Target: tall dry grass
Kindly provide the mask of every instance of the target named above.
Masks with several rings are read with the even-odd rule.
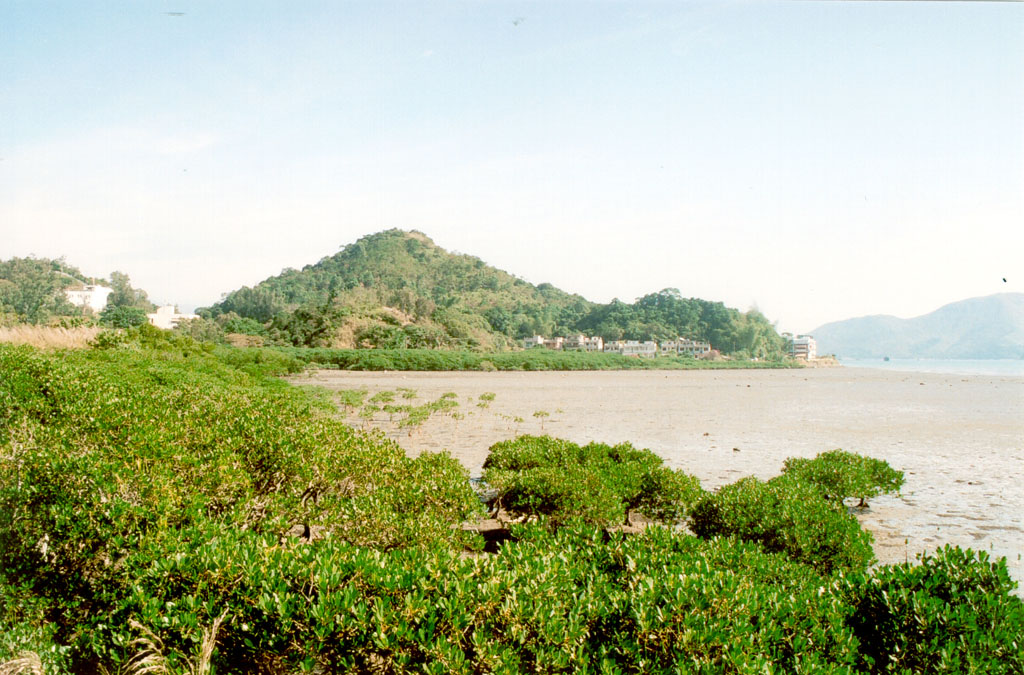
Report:
[[[43,664],[38,654],[31,652],[22,652],[18,657],[4,663],[0,664],[0,675],[44,675]]]
[[[0,327],[0,342],[31,345],[42,349],[71,349],[88,347],[90,343],[102,329],[97,326],[88,326],[69,328],[46,326],[18,325],[10,327]]]
[[[129,619],[129,625],[142,634],[131,643],[138,649],[135,656],[129,660],[122,672],[126,675],[170,675],[172,672],[168,665],[163,642],[157,635],[134,619]],[[214,620],[210,629],[203,628],[201,642],[197,647],[196,660],[185,658],[188,675],[209,675],[211,659],[220,627],[227,616],[226,612]]]

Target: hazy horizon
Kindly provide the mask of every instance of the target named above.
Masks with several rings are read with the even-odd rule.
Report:
[[[362,236],[390,228],[421,230],[446,250],[466,253],[536,284],[544,281],[597,302],[626,301],[668,287],[745,310],[755,306],[783,330],[806,333],[827,322],[874,314],[912,318],[965,298],[1024,291],[1019,272],[1024,235],[1024,6],[1018,3],[621,2],[243,3],[8,2],[0,11],[0,256],[64,257],[90,276],[122,270],[154,299],[187,308],[212,304],[221,294],[329,256]]]

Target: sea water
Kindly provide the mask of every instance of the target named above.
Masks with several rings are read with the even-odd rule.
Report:
[[[1014,376],[1019,377],[1024,376],[1024,359],[891,359],[887,361],[881,358],[863,359],[841,358],[840,363],[844,366],[856,368],[873,368],[886,370],[971,375]]]

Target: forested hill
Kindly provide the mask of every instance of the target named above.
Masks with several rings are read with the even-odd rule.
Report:
[[[224,324],[244,325],[246,318],[262,325],[271,338],[309,345],[388,347],[439,347],[504,348],[529,335],[566,335],[577,331],[610,339],[664,339],[680,336],[707,340],[722,351],[764,356],[779,353],[783,342],[766,319],[757,312],[742,313],[721,303],[685,298],[673,288],[653,293],[631,304],[616,301],[602,306],[544,283],[536,286],[469,255],[449,253],[421,233],[390,230],[361,238],[338,252],[300,270],[289,269],[252,287],[242,287],[201,313]],[[224,320],[229,315],[244,321]]]
[[[1024,293],[1002,293],[948,304],[931,313],[911,319],[903,319],[891,316],[868,316],[830,323],[820,327],[813,332],[818,344],[818,353],[833,353],[841,357],[858,358],[922,358],[961,359],[1024,358]]]

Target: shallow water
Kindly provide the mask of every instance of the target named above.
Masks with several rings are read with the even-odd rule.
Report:
[[[694,474],[710,489],[751,474],[765,479],[779,473],[785,457],[812,457],[822,451],[839,448],[881,458],[907,474],[902,495],[876,498],[859,518],[875,535],[876,554],[882,563],[900,562],[948,543],[1005,556],[1014,579],[1024,580],[1024,486],[1024,378],[836,368],[780,371],[639,371],[495,373],[363,373],[324,371],[296,381],[336,389],[367,388],[371,393],[405,387],[417,390],[417,403],[435,399],[447,391],[458,393],[460,420],[451,415],[436,416],[415,430],[401,429],[383,413],[367,424],[353,415],[351,423],[380,429],[413,455],[426,450],[448,450],[477,477],[491,443],[525,433],[546,433],[578,442],[630,442],[658,453],[671,465]],[[484,391],[497,394],[488,407],[477,407]],[[538,410],[550,413],[547,417],[533,417]]]

